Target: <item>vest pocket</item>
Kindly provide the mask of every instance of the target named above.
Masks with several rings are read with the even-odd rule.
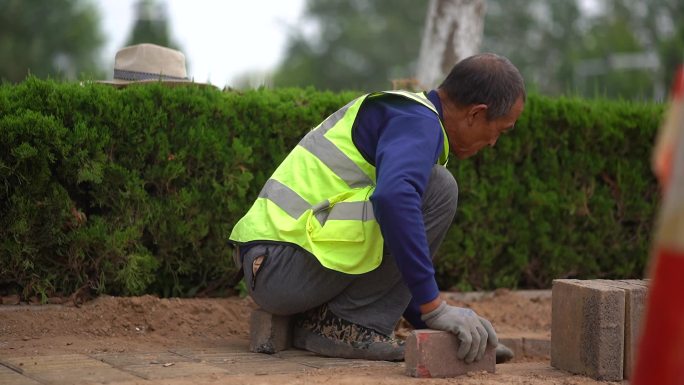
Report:
[[[311,240],[315,242],[328,242],[332,241],[337,242],[363,242],[365,239],[363,228],[363,224],[358,221],[348,220],[328,220],[325,224],[317,229],[315,227],[311,234]]]
[[[315,206],[308,215],[307,222],[307,231],[313,242],[365,242],[365,229],[364,222],[374,218],[372,204],[366,199],[370,192],[370,187],[350,191],[337,195]]]

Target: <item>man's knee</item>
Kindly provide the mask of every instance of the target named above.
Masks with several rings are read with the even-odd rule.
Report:
[[[337,273],[322,267],[315,257],[288,245],[268,245],[252,247],[244,256],[244,266],[245,280],[250,296],[264,310],[272,314],[285,316],[303,312],[327,302],[341,292],[351,278],[345,274]]]
[[[431,195],[430,199],[436,199],[440,201],[442,205],[453,208],[455,211],[458,201],[458,184],[451,172],[447,170],[447,168],[436,164],[432,169],[426,195]]]

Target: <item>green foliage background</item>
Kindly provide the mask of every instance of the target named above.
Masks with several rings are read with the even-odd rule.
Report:
[[[225,292],[233,267],[227,238],[235,222],[244,214],[275,167],[307,131],[358,94],[322,92],[310,88],[224,92],[211,87],[167,87],[157,84],[116,89],[100,84],[64,84],[30,78],[20,85],[0,85],[0,258],[0,293],[21,292],[24,296],[68,294],[81,288],[114,295],[152,293],[170,297]],[[460,186],[459,213],[443,247],[437,267],[442,288],[548,287],[554,277],[641,277],[647,256],[658,192],[649,168],[650,151],[663,109],[660,105],[594,100],[548,98],[532,95],[514,132],[501,139],[494,150],[489,149],[470,160],[449,162]]]
[[[136,17],[130,33],[124,46],[128,46],[145,43],[154,44],[178,50],[180,45],[173,39],[166,9],[166,3],[160,2],[156,0],[138,0],[135,5]]]
[[[623,98],[634,100],[664,100],[684,51],[684,3],[680,0],[609,0],[599,1],[565,0],[487,0],[481,52],[493,52],[508,57],[520,70],[529,89],[535,89],[545,95],[557,96],[569,93],[590,97]],[[392,80],[416,77],[416,67],[429,1],[393,0],[306,0],[301,22],[291,27],[283,60],[275,71],[272,83],[276,86],[313,86],[319,89],[373,91],[390,87]],[[628,65],[617,63],[619,57],[649,55],[653,58],[645,62],[627,58]]]
[[[0,82],[19,82],[24,80],[28,74],[43,77],[49,76],[60,79],[76,79],[84,76],[100,78],[104,76],[100,61],[100,50],[106,41],[101,30],[97,4],[89,0],[0,0],[0,59]]]
[[[415,64],[418,58],[428,2],[409,0],[383,0],[361,1],[335,0],[307,0],[303,17],[317,26],[315,34],[307,34],[306,29],[311,23],[302,23],[290,32],[285,57],[274,74],[273,83],[278,87],[291,87],[312,86],[318,89],[375,91],[388,88],[394,79],[413,77]]]
[[[663,111],[662,105],[602,100],[586,100],[574,98],[550,98],[532,95],[513,131],[500,139],[494,149],[487,149],[479,156],[464,162],[453,162],[450,166],[459,183],[460,195],[457,217],[442,248],[444,259],[437,265],[442,286],[457,285],[460,289],[506,287],[549,287],[551,280],[558,278],[641,278],[648,258],[653,221],[659,195],[650,167],[650,159],[655,136]]]

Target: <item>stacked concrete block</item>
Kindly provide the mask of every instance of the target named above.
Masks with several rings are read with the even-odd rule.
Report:
[[[617,281],[605,280],[600,280],[601,283],[619,288],[625,291],[625,321],[624,325],[625,329],[624,340],[625,347],[624,354],[624,378],[628,379],[632,369],[638,347],[638,343],[642,320],[642,316],[645,312],[645,308],[647,291],[647,285],[645,281],[641,280],[621,280]]]
[[[252,312],[250,319],[250,349],[252,352],[259,353],[273,354],[291,347],[292,341],[293,319],[289,316],[280,316],[269,313],[261,309],[257,309]]]
[[[514,355],[514,359],[525,357],[523,342],[524,337],[520,334],[515,333],[513,334],[497,334],[498,339],[499,343],[503,344],[513,351]]]
[[[439,378],[454,377],[471,372],[485,371],[494,373],[496,362],[495,348],[488,346],[482,359],[469,364],[457,358],[458,338],[450,332],[425,329],[413,331],[406,340],[405,351],[405,365],[407,374],[414,377],[425,378]]]
[[[555,280],[553,284],[552,307],[551,365],[557,368],[603,380],[615,381],[623,379],[624,336],[625,292],[620,289],[587,281],[571,280]]]
[[[629,280],[625,281],[590,280],[555,280],[553,284],[552,311],[551,365],[569,372],[586,375],[599,380],[619,381],[627,377],[630,373],[637,342],[647,287],[644,281]]]
[[[523,356],[533,358],[538,357],[547,358],[548,360],[550,353],[550,341],[548,337],[529,336],[523,338]]]
[[[547,335],[536,333],[509,333],[505,334],[498,334],[499,342],[511,349],[514,353],[514,359],[525,358],[544,358],[548,359],[550,355],[551,345],[549,336]]]

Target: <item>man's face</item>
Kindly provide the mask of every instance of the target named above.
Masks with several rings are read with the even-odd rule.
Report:
[[[494,146],[501,134],[511,130],[524,108],[524,103],[521,96],[513,105],[508,114],[492,120],[487,119],[487,105],[474,105],[467,107],[459,114],[454,114],[444,120],[446,121],[445,128],[448,133],[451,151],[460,159],[464,159],[474,155],[486,146]]]

